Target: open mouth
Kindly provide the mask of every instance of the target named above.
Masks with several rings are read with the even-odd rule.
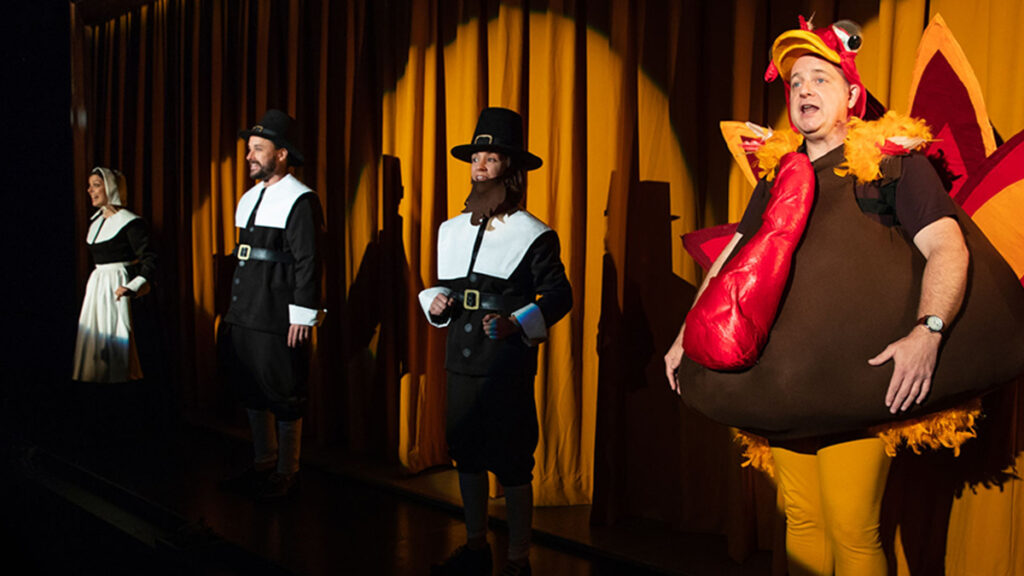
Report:
[[[805,104],[800,107],[801,113],[806,114],[814,112],[820,109],[812,104]]]

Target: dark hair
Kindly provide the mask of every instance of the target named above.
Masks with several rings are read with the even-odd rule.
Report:
[[[294,160],[294,156],[292,151],[288,147],[278,143],[279,142],[275,141],[273,143],[276,149],[282,149],[286,151],[286,155],[285,160],[286,169],[295,167]]]
[[[509,162],[508,166],[501,175],[502,181],[506,189],[506,198],[502,207],[507,209],[519,206],[524,196],[526,180],[526,170],[522,167],[521,163],[517,158],[508,155],[502,154]]]

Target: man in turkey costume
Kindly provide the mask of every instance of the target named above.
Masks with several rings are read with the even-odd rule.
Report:
[[[767,80],[783,77],[792,132],[775,133],[756,151],[762,177],[736,233],[712,265],[678,337],[666,357],[667,377],[686,402],[714,419],[768,439],[787,519],[787,552],[791,574],[885,574],[887,568],[879,537],[879,512],[893,447],[905,443],[956,448],[972,434],[977,407],[962,403],[1024,372],[1024,293],[1014,273],[964,212],[952,202],[927,158],[916,152],[932,139],[925,123],[891,113],[873,122],[863,122],[867,96],[854,63],[861,36],[855,24],[843,21],[817,31],[801,19],[801,29],[785,32],[774,42]]]
[[[447,443],[458,472],[467,530],[467,542],[443,563],[433,567],[431,574],[491,574],[491,551],[486,539],[488,486],[487,471],[493,471],[504,488],[509,529],[509,561],[501,574],[527,575],[532,515],[532,468],[539,435],[533,385],[537,367],[537,345],[548,337],[548,328],[568,313],[572,305],[572,293],[560,257],[558,234],[521,207],[526,171],[541,167],[541,159],[525,150],[521,115],[505,108],[487,108],[480,114],[472,143],[453,147],[452,156],[471,164],[472,187],[463,213],[441,224],[438,237],[438,286],[421,291],[419,301],[430,325],[448,328],[446,354],[447,386]]]

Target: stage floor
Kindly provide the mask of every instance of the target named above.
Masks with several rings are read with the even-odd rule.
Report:
[[[19,480],[3,488],[25,504],[5,519],[6,550],[12,548],[36,569],[24,574],[50,574],[67,568],[54,562],[55,555],[78,554],[76,574],[129,574],[148,562],[154,573],[419,575],[428,573],[430,564],[444,557],[464,539],[454,470],[442,468],[407,477],[394,466],[357,461],[308,444],[304,449],[301,491],[286,501],[267,504],[218,489],[217,481],[244,467],[250,455],[243,431],[204,422],[142,423],[157,433],[134,436],[112,422],[83,424],[94,429],[85,434],[67,417],[35,418],[7,402],[5,411],[19,414],[5,419],[5,463]],[[589,525],[590,506],[537,508],[534,521],[535,536],[531,559],[535,574],[580,575],[671,574],[729,576],[770,575],[771,555],[759,552],[741,565],[727,557],[724,538],[712,535],[679,533],[638,520],[627,520],[608,528]],[[82,544],[79,532],[94,532],[93,525],[114,527],[132,536],[139,546],[133,566],[120,566],[113,551],[95,550],[107,546],[121,550],[125,545],[112,535]],[[491,539],[497,572],[505,560],[504,502],[501,498],[490,501]],[[95,522],[68,519],[63,507],[79,507]],[[51,519],[32,511],[39,508],[51,509]],[[148,556],[147,546],[161,551]]]

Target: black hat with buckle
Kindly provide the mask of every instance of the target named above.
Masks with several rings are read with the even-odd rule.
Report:
[[[456,146],[450,151],[454,157],[465,162],[471,162],[473,154],[480,151],[494,151],[516,159],[525,170],[533,170],[542,166],[542,159],[527,151],[524,146],[522,117],[516,112],[505,108],[491,107],[483,109],[478,120],[472,143]]]
[[[304,162],[304,156],[292,142],[295,140],[295,121],[284,112],[274,109],[269,109],[257,124],[246,130],[238,131],[238,137],[247,140],[251,136],[258,136],[270,140],[278,147],[288,149],[288,162],[290,166],[301,166]]]

